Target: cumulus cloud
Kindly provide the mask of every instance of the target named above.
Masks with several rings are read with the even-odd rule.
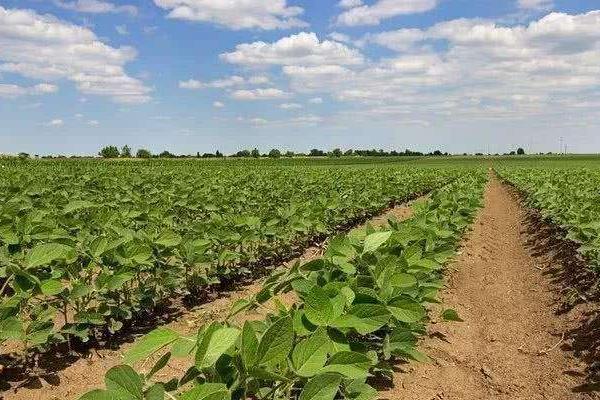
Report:
[[[116,5],[110,2],[95,0],[82,0],[72,1],[54,0],[54,4],[59,7],[65,9],[83,13],[103,14],[106,13],[123,13],[135,16],[138,14],[138,8],[132,5]]]
[[[232,76],[207,82],[203,82],[198,80],[192,79],[185,81],[180,81],[178,86],[182,89],[197,90],[209,88],[220,89],[224,89],[243,86],[254,85],[268,84],[270,81],[268,77],[260,75],[247,78],[235,75]]]
[[[286,92],[279,89],[273,88],[257,88],[259,89],[245,90],[237,90],[231,93],[231,98],[238,100],[252,101],[257,100],[262,100],[283,99],[291,97],[291,93]]]
[[[439,0],[379,0],[371,5],[363,5],[357,4],[352,7],[352,4],[357,2],[348,1],[342,2],[350,8],[336,18],[337,25],[348,26],[373,25],[378,25],[382,20],[402,15],[421,13],[435,9]]]
[[[95,126],[99,126],[100,124],[98,120],[89,120],[87,124],[90,126],[95,127]]]
[[[89,29],[63,21],[49,15],[41,15],[30,10],[8,9],[0,7],[0,72],[9,72],[18,74],[28,78],[44,80],[55,80],[66,79],[74,83],[79,91],[87,95],[107,96],[119,103],[142,103],[150,100],[151,89],[145,86],[143,82],[128,75],[123,67],[136,58],[136,51],[130,47],[115,48],[105,44]]]
[[[224,103],[219,101],[215,101],[214,103],[213,101],[213,107],[216,108],[224,108],[225,106],[225,104]]]
[[[363,5],[363,4],[362,0],[340,0],[338,4],[338,7],[345,9],[348,9],[356,7]]]
[[[320,97],[316,97],[308,100],[309,103],[312,104],[321,104],[323,103],[323,99]]]
[[[250,66],[279,65],[321,65],[325,63],[344,65],[353,65],[362,64],[364,60],[360,52],[339,42],[327,40],[320,41],[315,33],[302,32],[281,39],[273,43],[259,42],[241,44],[237,45],[234,52],[221,54],[220,58],[229,63]]]
[[[405,29],[368,36],[363,39],[365,46],[380,45],[396,51],[393,55],[359,65],[336,65],[325,62],[320,65],[285,65],[281,70],[290,80],[290,87],[296,92],[327,94],[338,100],[361,106],[353,113],[405,120],[422,120],[429,121],[433,118],[482,118],[486,119],[525,118],[537,115],[555,115],[575,110],[575,103],[584,108],[600,99],[600,11],[594,11],[578,15],[553,13],[525,25],[503,25],[496,22],[474,19],[462,19],[439,23],[427,29]],[[582,96],[588,101],[582,104]]]
[[[58,91],[58,87],[55,85],[44,83],[39,84],[29,87],[25,87],[17,85],[11,84],[4,84],[0,83],[0,97],[9,98],[13,98],[30,95],[41,95],[54,93]]]
[[[155,5],[169,11],[168,18],[213,23],[235,30],[248,29],[260,29],[264,30],[283,29],[308,26],[307,23],[298,18],[304,11],[301,7],[293,6],[288,6],[286,0],[162,0],[154,0]]]

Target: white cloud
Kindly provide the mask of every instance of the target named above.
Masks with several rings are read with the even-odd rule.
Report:
[[[44,83],[39,84],[29,87],[25,87],[17,85],[11,84],[4,84],[0,83],[0,97],[13,98],[30,95],[41,95],[54,93],[58,91],[58,87],[55,85]]]
[[[337,32],[333,32],[329,34],[328,33],[328,37],[335,41],[343,43],[352,43],[352,41],[350,37],[348,35]]]
[[[64,121],[61,119],[54,119],[45,124],[45,125],[49,127],[60,127],[64,125]]]
[[[522,9],[541,10],[547,10],[552,9],[554,5],[552,0],[518,0],[518,7]]]
[[[117,33],[123,36],[129,35],[129,30],[128,32],[127,26],[123,25],[118,25],[114,27],[116,28],[114,29],[118,32]]]
[[[362,0],[340,0],[338,4],[338,7],[345,9],[348,9],[357,7],[363,5],[363,4]]]
[[[98,120],[89,120],[88,123],[89,126],[93,126],[93,127],[101,125],[100,124]]]
[[[379,0],[371,5],[364,5],[351,8],[338,16],[336,20],[338,25],[347,26],[374,25],[378,25],[382,20],[401,15],[413,14],[420,13],[432,10],[437,6],[438,0]]]
[[[75,114],[75,117],[79,119],[83,118],[84,116],[84,115],[80,113],[76,113],[78,114]]]
[[[241,44],[237,45],[234,52],[220,54],[223,60],[230,63],[251,66],[280,65],[321,65],[325,63],[344,65],[355,65],[363,63],[363,56],[358,51],[338,42],[327,40],[320,41],[315,33],[303,32],[280,39],[273,43],[258,42]]]
[[[436,119],[450,118],[454,120],[528,118],[532,116],[559,115],[577,111],[600,100],[600,11],[593,11],[585,14],[573,15],[553,13],[526,25],[503,25],[493,21],[462,19],[439,23],[427,29],[407,29],[366,36],[363,40],[365,46],[376,44],[395,50],[397,54],[358,65],[286,65],[281,69],[290,80],[290,88],[299,93],[326,94],[336,99],[357,107],[350,115],[393,119],[397,121],[426,121],[433,124]]]
[[[232,98],[238,100],[264,100],[279,99],[283,99],[291,97],[291,93],[286,92],[279,89],[273,88],[265,88],[267,89],[257,88],[259,89],[245,90],[238,90],[234,91],[231,95]]]
[[[138,9],[132,5],[116,5],[110,2],[95,0],[80,0],[72,1],[54,0],[55,5],[61,8],[84,13],[102,14],[105,13],[125,13],[134,16],[138,15]]]
[[[279,105],[279,108],[285,110],[289,110],[300,109],[304,107],[301,104],[297,103],[284,103]]]
[[[67,79],[74,83],[79,91],[87,95],[107,96],[118,102],[125,103],[141,103],[149,100],[151,89],[145,86],[143,82],[128,75],[124,70],[124,65],[136,58],[136,51],[130,47],[115,48],[102,43],[91,30],[58,19],[49,15],[40,15],[30,10],[6,9],[0,6],[0,71],[15,73],[31,79],[52,80]]]
[[[316,97],[308,100],[309,103],[312,104],[321,104],[323,103],[323,99],[320,97]]]
[[[154,0],[155,5],[169,11],[168,18],[204,22],[209,22],[235,30],[256,28],[265,30],[284,29],[309,26],[308,24],[298,18],[304,11],[301,7],[293,6],[288,6],[286,0]]]
[[[225,106],[225,104],[224,103],[219,101],[215,101],[214,103],[213,101],[213,107],[218,108],[224,108]]]
[[[238,87],[254,85],[261,85],[270,83],[269,77],[263,76],[253,76],[246,78],[236,75],[232,76],[207,82],[203,82],[198,80],[192,79],[185,81],[179,81],[179,89],[197,90],[209,88],[220,89],[225,89],[234,87]]]

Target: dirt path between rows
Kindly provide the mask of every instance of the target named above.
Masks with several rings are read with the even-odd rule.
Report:
[[[422,344],[422,350],[435,360],[430,364],[411,363],[400,367],[403,371],[397,373],[394,380],[395,387],[381,394],[381,398],[392,400],[477,400],[487,399],[522,400],[550,399],[555,400],[582,399],[599,399],[598,393],[580,390],[586,365],[566,350],[570,350],[568,334],[578,322],[576,313],[556,314],[558,289],[544,270],[550,265],[531,250],[530,233],[526,227],[526,213],[510,190],[491,175],[485,194],[485,207],[480,210],[471,232],[467,235],[457,261],[449,267],[447,288],[442,295],[443,305],[457,310],[464,323],[441,323],[435,320],[428,330],[428,335]]]
[[[0,400],[75,400],[82,394],[90,390],[104,386],[104,374],[112,367],[120,364],[124,353],[132,346],[133,342],[124,344],[113,350],[101,349],[92,351],[88,357],[79,359],[67,367],[50,375],[28,382],[20,387],[0,394]],[[230,293],[184,313],[175,320],[165,326],[184,335],[193,335],[203,325],[212,321],[225,319],[233,303],[239,299],[247,298],[258,292],[262,286],[261,280]],[[415,200],[395,207],[355,228],[360,229],[369,224],[373,226],[382,226],[392,217],[400,221],[412,216],[412,204],[423,200],[428,196],[424,196]],[[173,377],[181,377],[190,364],[190,360],[174,359],[169,362],[166,368],[155,376],[156,379],[165,381]],[[299,257],[286,263],[285,266],[291,266],[297,261],[306,262],[322,255],[323,245],[310,247]],[[288,305],[294,301],[288,296],[279,299]],[[259,313],[244,316],[250,319],[260,317]]]

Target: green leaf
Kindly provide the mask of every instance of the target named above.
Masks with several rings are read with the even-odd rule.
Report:
[[[202,369],[213,366],[216,362],[228,349],[234,345],[240,335],[240,331],[235,328],[222,327],[217,329],[208,329],[198,345],[195,364],[197,368]]]
[[[299,400],[334,400],[339,388],[342,378],[339,374],[324,374],[323,375],[319,375],[311,379],[304,387],[300,395]]]
[[[13,339],[17,340],[21,338],[23,333],[22,325],[19,319],[15,317],[8,317],[0,322],[0,341],[4,340]]]
[[[304,296],[304,309],[306,318],[315,325],[320,326],[325,326],[330,323],[334,316],[334,308],[332,303],[326,293],[321,287],[314,285],[310,291]]]
[[[366,237],[364,241],[363,254],[375,251],[385,243],[392,235],[392,231],[385,231],[381,232],[376,232],[371,234]]]
[[[106,390],[94,390],[92,391],[87,393],[80,397],[79,400],[120,400],[119,398],[115,396],[115,394]]]
[[[352,307],[349,313],[337,318],[331,325],[340,328],[354,328],[358,333],[365,335],[376,331],[386,324],[391,316],[390,312],[384,305],[370,304],[359,304]]]
[[[67,214],[78,210],[94,207],[94,203],[90,202],[91,201],[79,200],[75,200],[68,203],[63,210],[63,213]]]
[[[49,280],[43,281],[42,282],[40,286],[40,289],[43,294],[47,296],[52,296],[56,295],[60,293],[64,290],[64,287],[60,280],[50,279]]]
[[[180,396],[180,400],[228,400],[232,397],[226,385],[219,383],[203,383],[205,384],[198,385],[189,391],[184,393]]]
[[[158,328],[148,334],[142,338],[130,349],[125,353],[124,360],[125,363],[130,365],[138,361],[146,358],[168,345],[172,343],[180,337],[176,332],[166,328]]]
[[[290,316],[286,316],[281,318],[271,325],[263,335],[260,342],[257,353],[257,364],[275,363],[286,359],[292,348],[294,339],[293,322]]]
[[[243,327],[241,339],[240,354],[246,369],[249,369],[256,364],[257,359],[257,355],[259,343],[256,333],[251,323],[246,321]]]
[[[171,357],[171,352],[167,352],[156,362],[148,374],[146,374],[146,380],[148,380],[153,376],[159,371],[166,366],[169,361]]]
[[[179,235],[172,231],[166,231],[161,234],[155,241],[155,243],[161,246],[168,247],[173,247],[177,246],[181,243],[182,239]]]
[[[402,322],[408,323],[412,323],[421,321],[426,315],[426,311],[424,307],[419,303],[415,301],[407,299],[399,299],[391,302],[387,307],[395,318]]]
[[[164,400],[165,396],[165,390],[162,384],[154,384],[146,391],[145,396],[145,400]]]
[[[292,353],[292,363],[297,374],[303,377],[309,377],[313,376],[324,366],[327,359],[327,355],[330,349],[330,342],[325,328],[321,327],[308,338],[303,340],[296,345]]]
[[[378,398],[378,391],[370,385],[359,380],[354,380],[351,384],[346,386],[346,391],[348,394],[350,400],[374,400]]]
[[[28,268],[33,268],[47,265],[56,260],[70,258],[73,254],[73,248],[69,246],[58,243],[46,243],[35,246],[26,256],[25,263]]]
[[[447,309],[442,312],[442,317],[445,321],[464,322],[460,317],[456,311],[452,309]]]
[[[324,373],[338,373],[347,378],[356,379],[366,378],[368,376],[371,365],[371,359],[364,354],[356,352],[349,351],[347,352],[340,352],[335,354],[328,360],[327,365],[319,372]]]
[[[106,374],[105,379],[105,383],[108,390],[117,394],[116,398],[126,400],[143,400],[144,397],[143,392],[143,383],[140,377],[130,366],[122,365],[111,368]]]
[[[390,279],[389,284],[395,287],[404,288],[408,288],[416,286],[418,282],[414,275],[405,273],[395,273]]]

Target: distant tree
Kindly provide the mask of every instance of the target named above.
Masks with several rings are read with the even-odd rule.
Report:
[[[289,151],[288,149],[284,155],[285,157],[289,157],[290,158],[295,156],[295,153],[293,151]]]
[[[21,159],[29,159],[30,157],[30,155],[29,154],[24,152],[20,152],[19,154],[18,152],[18,158]]]
[[[352,149],[349,149],[345,151],[344,154],[346,156],[352,156],[354,152]]]
[[[281,152],[277,149],[273,149],[268,153],[268,157],[273,158],[280,158],[281,156]]]
[[[256,148],[254,148],[251,152],[251,156],[254,158],[259,158],[260,156],[260,151]]]
[[[525,155],[525,150],[522,148],[518,148],[517,151],[517,155]]]
[[[512,151],[508,154],[511,155],[515,155],[516,154],[515,151]]]
[[[151,152],[149,150],[145,149],[139,149],[136,154],[136,157],[139,158],[145,158],[143,159],[151,158],[152,156]]]
[[[122,147],[121,152],[121,157],[126,158],[130,158],[132,157],[131,148],[127,145],[126,145]]]
[[[238,151],[234,156],[237,157],[249,157],[251,156],[251,152],[250,151],[245,149],[245,150]]]
[[[161,152],[158,156],[158,157],[163,158],[175,158],[176,156],[168,151],[164,150],[166,151]]]
[[[433,155],[436,156],[441,156],[442,154],[443,153],[439,150],[437,150],[433,152]]]
[[[121,155],[117,147],[110,145],[112,146],[107,146],[102,149],[99,153],[100,156],[104,158],[117,158]]]
[[[314,157],[320,156],[324,156],[325,154],[325,152],[321,150],[317,149],[311,149],[309,153],[309,156]]]
[[[215,157],[220,158],[224,157],[223,153],[221,153],[218,149],[215,154]]]
[[[331,151],[331,156],[334,157],[341,157],[342,155],[343,154],[341,149],[337,148]]]

